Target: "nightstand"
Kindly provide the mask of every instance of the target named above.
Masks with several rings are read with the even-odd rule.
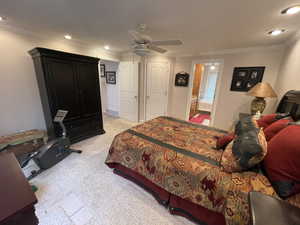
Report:
[[[252,225],[268,225],[266,224],[275,225],[300,225],[300,208],[294,206],[282,200],[271,197],[272,196],[265,195],[259,192],[249,192],[250,211],[252,219]]]
[[[38,225],[38,219],[35,214],[35,208],[34,206],[37,202],[36,196],[34,194],[31,187],[25,177],[14,154],[10,153],[1,153],[0,156],[0,196],[0,225]]]

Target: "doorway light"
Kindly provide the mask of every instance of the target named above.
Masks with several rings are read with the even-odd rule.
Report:
[[[215,65],[211,65],[210,68],[210,70],[215,70],[216,68],[216,66]]]
[[[267,33],[272,36],[277,36],[283,33],[284,32],[286,31],[283,29],[277,29],[273,30]]]
[[[292,15],[300,12],[300,5],[295,5],[297,6],[293,6],[286,9],[281,12],[283,14],[285,14]]]
[[[64,35],[64,38],[68,40],[71,40],[72,38],[72,36],[68,34]]]

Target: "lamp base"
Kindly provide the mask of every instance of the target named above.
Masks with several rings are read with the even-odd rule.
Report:
[[[264,98],[260,97],[257,97],[252,101],[251,106],[251,114],[254,115],[259,111],[261,112],[259,113],[263,113],[263,112],[266,106],[266,102]]]

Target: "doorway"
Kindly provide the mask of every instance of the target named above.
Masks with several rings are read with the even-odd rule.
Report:
[[[188,121],[208,126],[213,126],[214,117],[215,113],[215,100],[218,87],[218,81],[220,76],[220,72],[222,68],[223,63],[216,61],[211,61],[205,62],[194,63],[193,68],[193,81],[192,85],[188,111]]]
[[[166,62],[147,62],[146,94],[145,106],[146,108],[145,113],[145,117],[146,121],[155,118],[159,116],[164,116],[167,114],[168,98],[169,74],[170,76],[170,64]]]
[[[139,97],[139,63],[137,62],[120,62],[119,71],[120,93],[120,112],[119,116],[122,118],[126,119],[133,122],[138,122],[139,120],[139,103],[138,105]]]

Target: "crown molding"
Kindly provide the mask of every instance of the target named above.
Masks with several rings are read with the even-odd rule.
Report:
[[[66,40],[65,41],[62,37],[59,41],[61,43],[66,43],[70,46],[72,46],[81,49],[86,52],[93,55],[90,56],[95,56],[99,57],[103,59],[118,61],[120,60],[121,56],[121,54],[116,52],[108,51],[100,48],[102,47],[97,47],[89,45],[88,44],[81,41],[72,39],[72,41]],[[11,32],[25,37],[31,41],[38,42],[46,42],[52,39],[48,38],[54,34],[51,35],[46,33],[38,33],[25,29],[21,27],[11,26],[5,23],[4,24],[0,24],[0,28],[8,32]]]
[[[222,50],[206,52],[201,53],[193,55],[189,55],[177,56],[176,59],[187,58],[192,58],[206,56],[214,56],[232,54],[245,53],[261,51],[269,51],[280,50],[284,48],[285,46],[285,44],[279,44],[277,45],[261,46],[244,48],[226,49]]]
[[[219,55],[234,54],[252,52],[261,51],[278,50],[284,48],[294,42],[300,39],[300,31],[299,31],[285,42],[277,45],[261,46],[242,48],[228,49],[220,50],[205,52],[197,54],[183,55],[169,54],[161,55],[161,57],[172,58],[177,60],[187,58],[192,58],[206,56],[214,56]],[[125,56],[131,55],[131,51],[116,52],[108,51],[100,48],[102,47],[97,47],[89,45],[88,44],[78,40],[71,40],[73,41],[68,41],[68,45],[80,48],[93,53],[93,56],[97,55],[99,56],[104,55],[103,59],[112,60],[117,60],[121,59]],[[0,28],[2,28],[10,32],[12,32],[26,36],[28,38],[30,37],[32,41],[47,41],[51,35],[44,33],[38,33],[30,31],[20,27],[11,26],[5,23],[4,24],[0,24]],[[156,53],[149,55],[151,57],[159,56]],[[61,42],[65,42],[68,40],[61,40]]]

